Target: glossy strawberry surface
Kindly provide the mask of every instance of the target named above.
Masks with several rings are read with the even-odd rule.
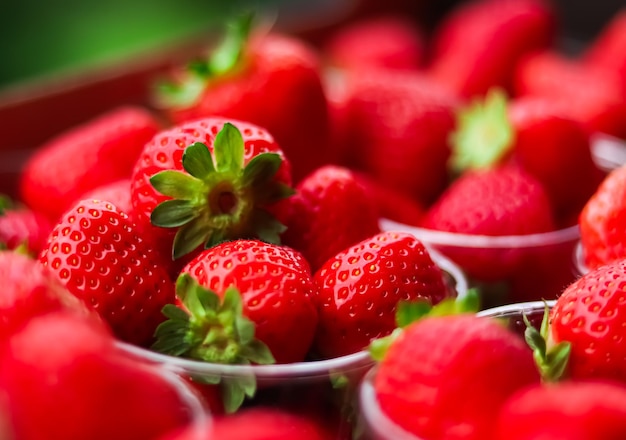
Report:
[[[623,337],[623,328],[626,324],[626,311],[624,291],[624,284],[626,280],[626,260],[620,260],[591,271],[569,285],[558,299],[551,312],[551,337],[554,342],[568,341],[571,345],[571,352],[566,375],[574,379],[608,379],[626,382],[626,371],[624,359],[626,359],[626,342]]]
[[[78,203],[57,223],[50,236],[47,246],[39,256],[39,261],[61,281],[68,290],[101,316],[112,328],[117,336],[126,341],[144,345],[150,342],[155,328],[164,318],[161,312],[163,306],[174,301],[174,285],[158,257],[138,233],[127,215],[108,202],[87,200]]]
[[[330,258],[314,275],[319,291],[316,300],[319,312],[319,322],[315,343],[315,351],[325,359],[356,352],[365,348],[373,339],[388,335],[396,327],[395,314],[399,300],[426,299],[434,305],[450,295],[445,284],[442,271],[433,260],[424,245],[411,234],[402,232],[382,232],[360,242]]]

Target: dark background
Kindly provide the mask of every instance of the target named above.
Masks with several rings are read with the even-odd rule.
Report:
[[[0,15],[0,89],[47,74],[56,73],[83,66],[116,61],[159,48],[172,42],[193,38],[219,26],[228,15],[244,6],[276,11],[279,25],[294,28],[322,28],[356,11],[372,13],[382,9],[395,9],[414,16],[426,26],[432,25],[451,7],[460,1],[450,0],[251,0],[115,0],[100,1],[70,0],[4,0]],[[579,41],[587,41],[595,35],[618,8],[624,5],[624,0],[552,0],[559,10],[564,36]]]

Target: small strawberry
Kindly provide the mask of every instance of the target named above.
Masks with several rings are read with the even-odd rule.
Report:
[[[626,260],[620,260],[592,270],[566,287],[550,312],[550,326],[547,341],[548,347],[560,343],[568,343],[570,347],[569,359],[564,376],[573,379],[605,379],[626,382],[626,348],[623,342],[623,329],[626,325],[626,307],[624,302],[623,286],[626,281]]]
[[[316,298],[319,314],[319,321],[315,342],[315,351],[320,357],[329,358],[348,354],[363,350],[374,339],[389,335],[395,328],[395,313],[399,301],[423,298],[435,304],[451,295],[447,288],[442,271],[432,259],[428,251],[420,241],[410,234],[402,232],[382,232],[362,241],[330,258],[313,276],[320,291]]]
[[[460,96],[471,97],[484,94],[492,87],[500,87],[510,91],[513,75],[517,62],[526,54],[536,50],[548,47],[554,41],[556,13],[548,2],[531,0],[476,0],[468,2],[463,2],[445,16],[444,20],[436,27],[434,36],[432,60],[428,68],[429,74],[440,83],[444,84]]]
[[[520,390],[510,397],[497,415],[494,440],[537,440],[541,439],[584,440],[618,440],[626,437],[626,387],[620,383],[601,381],[571,381],[558,384],[536,385]]]
[[[415,70],[421,67],[425,57],[426,45],[423,33],[416,23],[400,15],[381,15],[373,17],[365,18],[349,23],[335,31],[325,43],[322,49],[327,63],[335,67],[357,69],[363,68],[368,69],[372,68],[401,69]]]
[[[35,255],[45,246],[48,235],[52,229],[52,225],[46,216],[27,207],[20,204],[16,204],[7,197],[0,195],[0,249],[5,249],[14,250],[23,246],[26,252]]]
[[[609,134],[619,138],[626,138],[626,127],[623,122],[626,118],[626,85],[621,83],[618,75],[608,70],[595,68],[575,59],[568,58],[556,51],[545,51],[528,55],[515,67],[515,96],[544,96],[561,103],[571,117],[579,121],[590,131]]]
[[[16,252],[6,251],[0,251],[0,282],[2,286],[0,293],[0,341],[14,331],[36,316],[61,310],[65,310],[82,315],[88,315],[87,308],[64,288],[54,275],[48,272],[35,260],[25,255]]]
[[[146,145],[137,162],[131,180],[131,198],[133,206],[133,217],[159,252],[176,259],[207,246],[231,239],[257,237],[269,242],[277,242],[284,227],[268,211],[272,204],[292,193],[291,184],[290,164],[274,139],[265,129],[243,122],[212,117],[179,125],[159,133]],[[169,269],[175,276],[183,264]]]
[[[29,440],[140,439],[155,439],[191,422],[192,412],[200,410],[198,402],[176,377],[150,364],[139,362],[124,355],[116,349],[115,340],[103,325],[98,322],[59,312],[34,318],[8,339],[2,341],[0,369],[0,388],[9,410],[8,419],[15,439]]]
[[[184,309],[188,345],[183,353],[187,356],[213,362],[230,363],[229,352],[220,353],[207,337],[219,332],[224,332],[222,344],[230,343],[232,329],[226,331],[221,329],[234,326],[237,313],[252,321],[256,338],[266,344],[277,362],[284,363],[303,361],[308,352],[317,323],[317,315],[312,297],[316,292],[309,266],[300,253],[290,248],[262,242],[258,240],[234,240],[217,245],[200,253],[184,267],[177,282],[178,305]],[[205,312],[198,308],[196,295],[216,296],[224,304],[210,303],[204,307],[221,307],[215,313],[220,322],[212,322],[214,312]],[[236,307],[228,302],[237,296],[241,297]],[[166,341],[166,333],[157,344],[160,348]],[[207,290],[211,293],[199,293]]]
[[[194,426],[173,432],[158,440],[289,440],[297,439],[302,440],[330,440],[335,438],[332,433],[328,432],[314,420],[278,407],[266,406],[259,406],[245,409],[233,415],[217,417],[202,430]]]
[[[579,224],[584,262],[586,266],[593,269],[610,262],[626,258],[626,208],[626,165],[615,169],[607,175],[595,192],[586,203],[579,217]]]
[[[327,165],[319,168],[303,179],[296,187],[296,194],[285,203],[287,211],[284,222],[288,229],[281,235],[282,243],[301,252],[309,263],[313,273],[329,259],[339,252],[379,232],[378,217],[374,200],[349,169],[333,165]]]
[[[427,317],[406,326],[393,342],[379,364],[374,381],[375,396],[383,412],[394,422],[408,432],[419,438],[436,440],[457,438],[482,440],[491,438],[493,427],[493,417],[512,394],[523,387],[539,383],[540,379],[530,351],[521,338],[500,323],[487,318],[480,318],[468,313],[449,316]]]
[[[602,179],[603,173],[592,160],[590,134],[579,121],[569,116],[566,108],[548,97],[531,96],[508,100],[501,90],[491,89],[484,100],[477,100],[459,112],[457,129],[453,135],[453,151],[450,163],[452,169],[457,173],[469,169],[491,167],[510,162],[514,163],[533,176],[544,186],[559,220],[575,217]]]
[[[160,125],[152,114],[142,108],[132,107],[121,107],[112,110],[94,119],[72,128],[39,147],[26,163],[20,177],[20,188],[21,196],[26,205],[55,221],[59,218],[61,214],[75,202],[81,194],[96,187],[130,175],[135,162],[144,145],[159,130]]]
[[[174,301],[174,286],[158,257],[138,233],[127,215],[108,202],[88,200],[78,203],[66,212],[52,231],[47,246],[39,256],[39,261],[58,278],[69,291],[98,313],[111,327],[119,338],[129,342],[144,345],[150,342],[155,329],[162,320],[161,310],[164,305]]]
[[[160,89],[155,97],[158,106],[165,110],[176,123],[217,115],[233,119],[247,121],[267,129],[283,148],[293,167],[295,182],[317,167],[330,161],[333,153],[328,147],[329,125],[327,105],[321,80],[318,53],[299,39],[272,31],[263,35],[251,35],[254,19],[249,15],[244,15],[241,19],[229,24],[229,30],[222,43],[205,59],[194,60],[186,69],[182,68],[174,74],[171,83]]]
[[[348,150],[350,155],[360,162],[356,165],[375,179],[425,205],[429,204],[437,197],[447,184],[447,173],[446,164],[450,155],[449,136],[455,125],[454,114],[459,105],[458,99],[418,72],[377,70],[365,72],[354,72],[346,79],[347,95],[346,110]]]

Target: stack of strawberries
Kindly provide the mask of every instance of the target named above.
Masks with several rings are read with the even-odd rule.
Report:
[[[56,136],[31,155],[20,173],[19,200],[0,202],[0,280],[0,434],[16,439],[339,439],[336,426],[304,404],[289,408],[254,401],[255,381],[178,382],[118,348],[120,343],[177,357],[218,364],[297,364],[332,359],[361,352],[373,343],[379,365],[375,385],[381,407],[399,426],[426,440],[519,438],[605,439],[626,437],[623,423],[610,424],[617,437],[588,428],[625,412],[622,384],[542,387],[542,376],[604,378],[594,360],[581,360],[584,354],[598,349],[607,358],[622,353],[603,350],[600,338],[622,341],[607,322],[575,318],[572,311],[555,312],[555,321],[572,330],[544,326],[527,337],[536,355],[519,337],[496,322],[458,311],[455,291],[427,244],[403,229],[381,230],[381,218],[445,232],[490,236],[538,234],[573,226],[606,175],[593,161],[590,144],[595,132],[626,138],[626,15],[619,15],[581,55],[567,56],[557,48],[558,11],[543,0],[472,0],[457,7],[429,34],[401,16],[376,17],[340,27],[319,46],[277,31],[256,33],[253,15],[245,14],[228,26],[223,41],[208,54],[177,67],[156,82],[151,107],[121,106]],[[599,281],[580,302],[606,318],[623,316],[621,299],[604,308],[603,301],[626,276],[619,264]],[[553,419],[570,427],[570,413],[555,403],[564,398],[585,419],[559,438]],[[545,431],[518,430],[528,421],[524,407],[548,426]],[[210,423],[193,409],[197,397],[218,417]],[[614,396],[607,410],[593,394]],[[598,336],[581,343],[576,327]],[[586,222],[614,229],[597,214]],[[409,323],[409,317],[428,310],[432,316]],[[526,394],[510,396],[529,385]],[[359,433],[346,429],[341,438]]]

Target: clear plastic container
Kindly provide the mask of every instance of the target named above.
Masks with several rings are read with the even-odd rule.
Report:
[[[351,439],[356,406],[355,396],[357,387],[365,374],[376,364],[367,351],[363,351],[332,359],[284,364],[247,366],[216,364],[165,355],[124,343],[119,343],[120,348],[142,360],[148,360],[180,375],[191,378],[199,384],[241,380],[255,378],[257,389],[254,397],[245,401],[244,406],[261,405],[276,405],[297,411],[303,411],[313,415],[328,425],[331,432],[336,432],[336,439]],[[431,251],[432,258],[445,271],[449,288],[454,291],[457,297],[463,297],[467,292],[467,283],[461,270],[452,262],[435,251]]]
[[[382,220],[381,227],[385,230],[402,230],[411,233],[458,265],[466,274],[470,287],[477,286],[481,288],[484,308],[520,302],[556,298],[566,286],[575,279],[572,260],[572,255],[580,236],[578,225],[558,230],[544,233],[508,236],[490,236],[453,233],[400,224],[390,220]]]

